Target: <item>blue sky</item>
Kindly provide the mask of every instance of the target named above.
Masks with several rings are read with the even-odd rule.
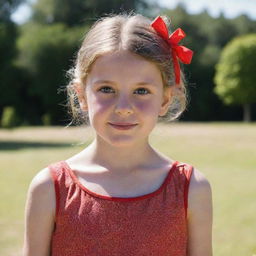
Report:
[[[159,4],[172,8],[174,8],[177,4],[182,3],[186,6],[189,13],[198,13],[205,9],[209,12],[209,14],[215,17],[219,15],[221,11],[222,12],[223,12],[226,17],[229,18],[233,18],[241,14],[246,14],[251,18],[255,20],[256,20],[256,0],[159,0]]]
[[[241,14],[246,14],[255,21],[256,19],[256,0],[158,0],[158,3],[163,6],[171,8],[174,8],[177,4],[182,3],[187,7],[188,12],[193,14],[198,13],[205,9],[209,12],[209,14],[215,17],[219,15],[221,10],[227,18],[232,18],[237,16]],[[26,5],[22,5],[12,16],[13,20],[18,23],[22,23],[27,20],[30,14],[30,8]],[[30,2],[34,2],[36,0],[27,0]]]

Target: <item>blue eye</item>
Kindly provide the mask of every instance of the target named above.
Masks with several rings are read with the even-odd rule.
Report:
[[[112,93],[114,91],[111,87],[105,86],[103,87],[101,87],[98,91],[105,93]]]
[[[105,87],[101,87],[101,88],[97,90],[105,94],[108,94],[116,92],[112,89],[112,88],[108,86],[103,86]],[[150,94],[150,91],[148,89],[144,88],[139,88],[135,90],[134,94],[145,95]]]
[[[143,93],[136,93],[137,94],[143,95],[150,94],[150,91],[147,89],[143,88],[139,88],[135,91],[138,91],[139,92],[139,91]]]

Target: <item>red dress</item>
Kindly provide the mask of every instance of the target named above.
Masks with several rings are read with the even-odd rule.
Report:
[[[188,239],[186,215],[187,211],[188,190],[191,174],[194,168],[187,164],[176,161],[173,163],[168,174],[160,188],[153,192],[145,195],[131,198],[112,197],[99,195],[87,189],[83,186],[65,161],[62,161],[49,166],[53,181],[55,185],[56,199],[56,221],[51,244],[51,256],[144,256],[186,256]]]

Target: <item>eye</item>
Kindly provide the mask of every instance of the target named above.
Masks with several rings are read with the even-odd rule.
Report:
[[[113,93],[114,90],[110,87],[106,86],[102,87],[97,91],[99,91],[105,93],[109,94],[107,93]]]
[[[140,93],[134,93],[137,94],[143,95],[150,94],[150,91],[148,89],[144,88],[138,88],[136,91]]]

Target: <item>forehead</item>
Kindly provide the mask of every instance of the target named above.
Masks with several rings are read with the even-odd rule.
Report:
[[[128,80],[131,82],[150,82],[157,83],[162,82],[162,78],[161,73],[157,66],[152,62],[149,61],[142,57],[132,53],[128,51],[118,51],[120,52],[108,53],[97,58],[92,67],[88,77],[89,80],[100,79],[113,80]]]

